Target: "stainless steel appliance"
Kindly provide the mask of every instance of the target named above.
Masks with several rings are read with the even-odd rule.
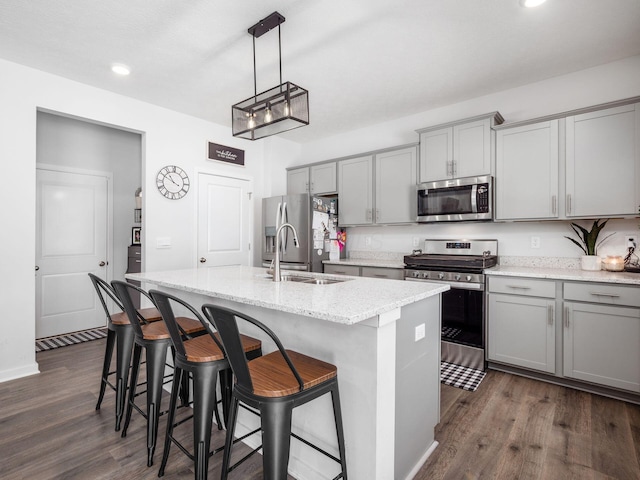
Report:
[[[476,220],[488,221],[493,219],[493,180],[491,176],[477,176],[419,184],[417,191],[417,222],[467,221]]]
[[[497,240],[426,240],[424,245],[424,251],[417,250],[411,255],[404,256],[405,270],[405,280],[416,281],[426,281],[449,284],[451,288],[442,295],[441,315],[442,319],[441,360],[484,371],[486,367],[485,356],[485,319],[486,315],[485,300],[485,280],[484,269],[497,265]]]
[[[336,238],[338,231],[337,204],[337,197],[313,197],[306,194],[279,196],[263,199],[262,220],[263,229],[262,242],[262,267],[268,267],[275,258],[276,238],[276,231],[283,223],[288,223],[294,226],[297,232],[299,243],[299,249],[293,245],[293,236],[290,229],[285,229],[281,232],[280,245],[280,267],[284,270],[297,270],[319,272],[323,271],[322,261],[329,259],[329,253],[332,239]]]

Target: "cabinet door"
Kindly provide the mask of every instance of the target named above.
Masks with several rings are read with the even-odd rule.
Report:
[[[416,194],[417,172],[417,146],[404,149],[377,154],[375,176],[376,180],[375,201],[375,222],[380,224],[403,223],[411,223],[416,222],[417,215]]]
[[[310,167],[310,194],[321,195],[328,194],[337,192],[336,166],[336,162],[329,163],[316,165]]]
[[[453,174],[453,168],[452,164],[453,156],[453,127],[449,127],[441,129],[425,132],[420,134],[420,181],[421,183],[452,178]]]
[[[495,182],[496,200],[496,220],[558,218],[558,121],[554,120],[510,129],[500,130],[496,133],[496,178]]]
[[[555,373],[555,300],[499,294],[490,294],[488,312],[488,358],[495,361],[549,373]]]
[[[491,174],[491,119],[486,119],[453,126],[453,178],[485,175]]]
[[[373,223],[373,156],[366,156],[344,160],[338,162],[339,176],[338,190],[339,200],[339,224],[342,226],[357,225],[367,225]]]
[[[309,192],[309,167],[305,167],[297,169],[287,171],[287,194],[301,194]]]
[[[567,117],[566,124],[566,216],[596,216],[629,215],[637,214],[640,201],[640,118],[640,109],[638,104],[614,108]]]
[[[640,309],[587,304],[571,302],[565,302],[564,315],[564,376],[640,393]]]

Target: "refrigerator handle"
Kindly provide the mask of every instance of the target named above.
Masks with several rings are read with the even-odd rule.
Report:
[[[285,231],[281,232],[282,238],[281,236],[282,254],[286,254],[287,249],[288,235],[288,229],[285,229]],[[288,218],[287,203],[283,201],[282,214],[282,223],[288,223]]]
[[[282,204],[283,203],[279,202],[277,207],[275,223],[276,233],[282,221]]]

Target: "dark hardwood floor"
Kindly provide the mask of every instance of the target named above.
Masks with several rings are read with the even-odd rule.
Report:
[[[473,393],[450,387],[442,386],[441,414],[442,420],[435,433],[440,444],[416,476],[414,480],[523,479],[607,479],[630,480],[640,479],[640,406],[490,370],[479,389]],[[155,479],[160,464],[165,423],[161,417],[159,440],[154,467],[146,468],[145,422],[135,411],[126,439],[114,430],[114,393],[108,390],[100,412],[94,410],[104,347],[104,339],[36,354],[42,374],[0,384],[0,475],[1,479]],[[164,479],[193,479],[192,463],[178,449],[173,447]],[[254,480],[262,478],[261,457],[257,455],[232,473],[232,479]],[[209,478],[219,478],[221,453],[210,459]],[[190,421],[182,426],[184,443],[190,446]],[[216,446],[223,444],[223,433],[216,430],[211,443]]]

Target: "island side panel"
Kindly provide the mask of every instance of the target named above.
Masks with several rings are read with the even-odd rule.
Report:
[[[394,478],[398,480],[413,477],[419,467],[426,459],[435,441],[434,429],[439,421],[440,387],[440,339],[441,311],[440,307],[441,295],[436,296],[402,307],[401,319],[397,322],[396,335],[396,373],[395,446],[396,450]],[[425,327],[425,337],[416,341],[416,328]]]
[[[352,325],[346,325],[214,298],[162,287],[160,289],[179,296],[198,308],[206,302],[235,309],[258,319],[274,330],[286,347],[334,364],[338,367],[338,372],[349,479],[354,480],[387,480],[393,477],[395,415],[389,413],[394,411],[395,395],[396,322],[392,321],[381,327],[372,327],[375,321]],[[293,431],[337,456],[337,443],[331,401],[328,395],[293,410]],[[299,480],[317,480],[334,478],[340,468],[336,463],[293,439],[291,445],[289,473]],[[241,410],[236,435],[240,436],[259,425],[255,416]],[[242,332],[267,341],[266,337],[258,331],[247,329]],[[260,444],[256,436],[245,441],[253,448]],[[274,350],[265,344],[264,354]]]

